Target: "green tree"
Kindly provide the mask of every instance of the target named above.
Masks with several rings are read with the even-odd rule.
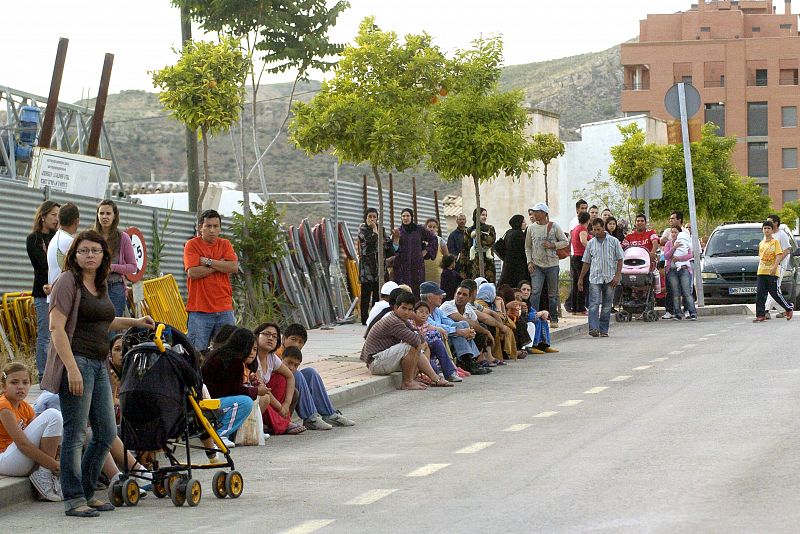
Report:
[[[427,153],[429,133],[428,114],[439,92],[446,73],[446,59],[427,34],[407,35],[402,43],[394,32],[382,31],[370,16],[361,22],[354,44],[345,48],[332,78],[322,84],[321,90],[309,103],[297,102],[294,106],[295,117],[290,123],[290,139],[310,156],[331,151],[341,162],[369,165],[378,189],[379,204],[378,234],[383,235],[384,204],[381,171],[403,171],[419,165]],[[379,265],[383,265],[383,247],[378,247]],[[383,282],[383,270],[379,268],[380,282]]]
[[[649,179],[660,164],[661,158],[661,147],[646,142],[646,135],[635,122],[630,124],[617,126],[623,138],[622,142],[610,149],[613,160],[608,170],[609,174],[619,183],[630,188],[642,186]]]
[[[239,119],[243,96],[243,86],[247,71],[247,59],[243,54],[236,39],[224,38],[219,43],[205,42],[192,42],[186,44],[177,63],[152,73],[154,85],[162,90],[158,98],[175,118],[193,130],[198,130],[203,144],[204,184],[198,198],[198,211],[202,205],[209,183],[208,136],[227,131]]]
[[[198,22],[203,30],[227,35],[235,38],[241,42],[249,56],[248,73],[251,83],[252,133],[253,163],[250,171],[242,176],[244,197],[247,197],[247,181],[254,170],[258,169],[262,192],[267,195],[268,191],[262,160],[278,139],[289,118],[293,100],[298,82],[307,80],[309,69],[328,71],[335,63],[325,59],[342,52],[343,45],[331,43],[327,35],[339,16],[350,4],[346,1],[327,2],[323,0],[300,0],[289,2],[282,0],[253,0],[244,2],[240,0],[172,0],[173,5],[187,8],[191,18]],[[296,71],[283,120],[268,147],[262,151],[257,138],[257,95],[263,73],[282,73],[291,70]],[[244,147],[240,146],[242,163],[244,165]]]
[[[714,221],[747,219],[752,220],[761,220],[769,214],[771,202],[752,178],[739,176],[731,162],[731,157],[737,141],[734,137],[721,137],[715,134],[716,127],[709,122],[703,126],[701,140],[690,144],[697,214],[709,224]],[[663,167],[664,171],[663,198],[652,201],[652,212],[655,217],[667,217],[672,210],[682,210],[688,214],[688,204],[685,168],[682,144],[664,146],[663,151]]]
[[[552,160],[563,155],[565,151],[565,147],[556,134],[548,133],[535,133],[531,144],[532,158],[535,161],[540,161],[543,167],[546,203],[549,203],[548,176],[548,167]]]
[[[530,168],[531,148],[525,136],[525,128],[529,120],[523,105],[523,92],[499,92],[498,87],[502,61],[502,40],[498,37],[474,40],[472,48],[458,51],[454,58],[448,83],[452,90],[447,97],[435,105],[431,114],[432,134],[429,148],[430,156],[428,165],[443,181],[455,182],[471,176],[475,188],[477,209],[480,214],[480,184],[490,182],[502,171],[509,176],[519,177]],[[484,274],[480,221],[478,216],[476,240],[480,274]]]

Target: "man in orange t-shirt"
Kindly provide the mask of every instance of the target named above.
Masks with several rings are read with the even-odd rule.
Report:
[[[205,210],[199,218],[200,235],[188,241],[184,249],[184,267],[188,276],[188,301],[186,307],[188,314],[188,338],[198,351],[207,349],[210,341],[223,324],[235,324],[232,300],[232,288],[229,275],[238,271],[238,259],[229,240],[219,237],[221,229],[221,217],[216,210]]]

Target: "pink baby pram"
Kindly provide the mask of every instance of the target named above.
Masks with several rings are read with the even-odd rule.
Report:
[[[649,252],[640,247],[631,247],[625,250],[621,276],[621,283],[622,289],[617,307],[618,311],[616,315],[617,322],[625,322],[630,321],[634,315],[640,315],[645,322],[658,321],[658,316],[654,309],[655,305],[655,296],[659,289],[660,284],[651,268],[651,260]]]

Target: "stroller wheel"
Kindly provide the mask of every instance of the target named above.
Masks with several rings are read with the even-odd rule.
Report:
[[[171,497],[172,485],[175,480],[180,479],[180,474],[174,473],[167,476],[164,483],[165,494]]]
[[[232,471],[226,475],[225,482],[226,491],[228,495],[232,498],[238,498],[242,494],[243,490],[243,479],[241,474],[237,471]]]
[[[108,487],[108,501],[116,507],[120,507],[124,504],[122,483],[118,480],[117,480]]]
[[[167,488],[165,484],[165,480],[161,477],[157,477],[153,484],[153,493],[156,497],[160,499],[166,497],[168,494]]]
[[[122,486],[122,499],[124,503],[128,506],[135,506],[138,504],[140,497],[140,490],[137,482],[133,479],[129,477]]]
[[[187,504],[191,507],[197,506],[200,502],[202,494],[201,484],[198,480],[194,479],[189,479],[186,483],[186,500]]]
[[[212,490],[215,496],[221,499],[227,497],[226,481],[226,477],[227,473],[223,471],[218,471],[213,475],[212,482]]]
[[[177,477],[172,480],[170,488],[170,493],[171,499],[173,503],[176,507],[181,507],[185,503],[186,499],[186,483],[187,481],[179,477]]]
[[[617,312],[616,317],[616,321],[619,322],[626,322],[631,320],[631,314],[625,310],[621,310]]]
[[[655,322],[658,320],[658,316],[656,312],[653,310],[648,310],[644,315],[645,321],[651,322]]]

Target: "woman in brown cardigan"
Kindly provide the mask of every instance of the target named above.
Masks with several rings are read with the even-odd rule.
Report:
[[[67,253],[64,264],[64,270],[53,285],[50,297],[50,322],[51,342],[41,388],[58,394],[64,423],[61,456],[61,471],[60,478],[67,516],[94,517],[101,511],[112,511],[114,506],[95,497],[95,486],[105,458],[116,436],[116,428],[111,388],[106,365],[108,349],[107,332],[135,327],[151,328],[155,325],[149,316],[138,319],[115,317],[115,309],[108,296],[106,282],[111,260],[107,244],[101,235],[93,231],[85,231],[76,236]],[[87,423],[92,426],[92,435],[82,455],[82,449],[85,438]]]

